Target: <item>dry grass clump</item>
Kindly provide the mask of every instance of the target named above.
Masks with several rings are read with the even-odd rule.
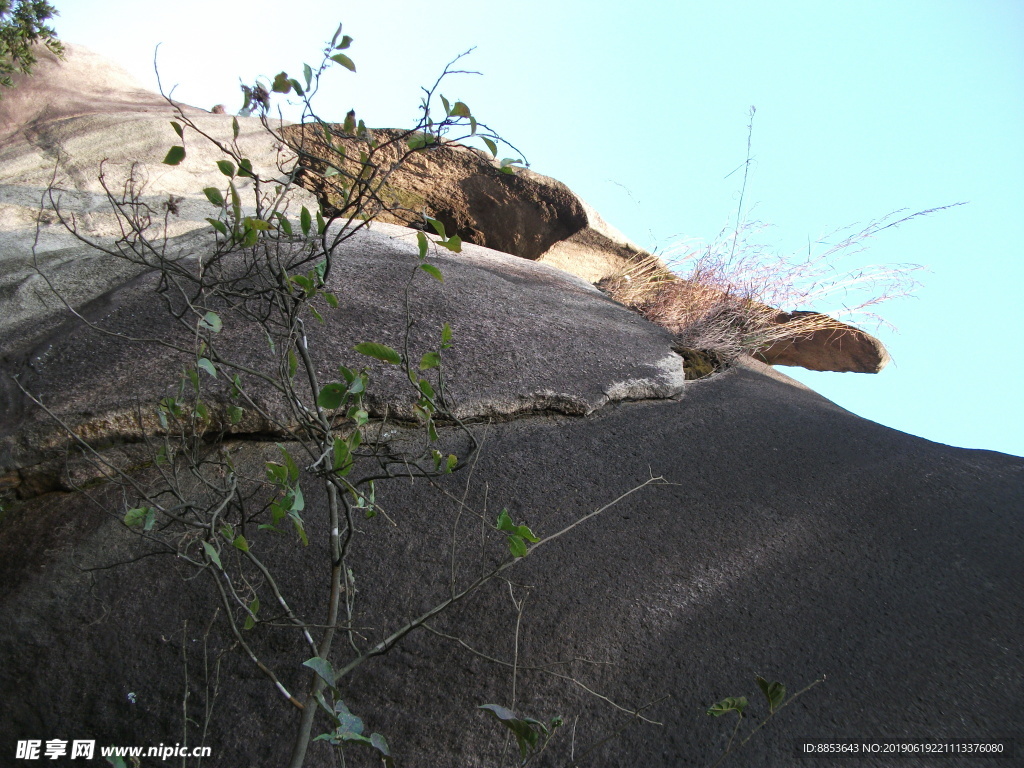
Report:
[[[820,330],[847,329],[865,324],[886,324],[873,309],[885,301],[910,295],[918,285],[913,273],[923,268],[915,264],[873,266],[842,272],[837,262],[864,249],[865,241],[883,230],[952,205],[901,216],[900,210],[853,232],[851,227],[831,234],[834,243],[800,257],[784,256],[756,239],[766,226],[756,223],[743,224],[729,235],[701,248],[687,242],[662,256],[645,256],[598,284],[613,298],[672,332],[681,348],[706,351],[726,362],[741,355],[754,354],[780,341],[806,337]]]

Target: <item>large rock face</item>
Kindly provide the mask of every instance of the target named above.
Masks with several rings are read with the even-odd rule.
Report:
[[[344,244],[328,284],[341,306],[307,325],[309,345],[330,377],[339,365],[366,361],[352,351],[353,343],[376,340],[414,353],[432,348],[443,323],[450,323],[454,346],[446,355],[454,411],[483,446],[473,466],[435,483],[406,479],[379,485],[378,500],[389,516],[359,521],[350,559],[356,577],[353,640],[363,648],[470,582],[508,551],[490,524],[503,508],[543,537],[636,489],[654,474],[669,484],[650,484],[535,551],[504,574],[344,680],[344,701],[372,730],[385,734],[400,765],[470,767],[502,763],[505,733],[476,707],[500,703],[520,713],[567,724],[540,758],[539,765],[665,766],[712,764],[728,743],[732,726],[703,712],[726,695],[749,695],[757,710],[755,673],[787,684],[791,692],[825,679],[775,716],[733,764],[796,765],[795,744],[850,739],[1022,739],[1024,460],[987,451],[951,449],[858,418],[758,361],[689,383],[665,331],[612,302],[585,281],[545,264],[467,245],[461,254],[430,254],[445,282],[423,275],[405,287],[418,262],[414,233],[395,225],[375,225]],[[97,257],[57,235],[41,251],[85,316],[107,334],[62,314],[43,284],[32,282],[25,234],[4,236],[3,400],[0,401],[0,762],[24,739],[96,739],[99,745],[208,744],[213,754],[203,765],[224,766],[285,764],[298,714],[235,646],[217,609],[212,569],[196,577],[176,556],[164,557],[126,530],[118,486],[102,482],[54,419],[78,430],[102,459],[125,468],[134,482],[155,481],[152,455],[141,440],[154,402],[173,387],[187,358],[110,332],[173,340],[178,332],[153,297],[154,277]],[[167,148],[166,113],[131,124],[103,115],[67,116],[50,127],[80,169],[72,197],[97,238],[110,237],[88,172],[103,155],[127,144],[123,160],[153,156],[151,181]],[[302,615],[320,616],[328,554],[326,501],[311,481],[304,513],[311,545],[268,534],[257,542]],[[0,148],[6,175],[2,210],[23,224],[47,169],[62,162],[18,133]],[[373,422],[399,443],[412,434],[408,381],[382,364],[372,368]],[[264,461],[280,458],[274,425],[245,418],[227,431],[226,443],[240,477],[262,478]],[[296,632],[272,625],[250,642],[290,690],[302,691],[309,652]],[[167,236],[184,255],[209,246],[195,188],[171,187],[194,207]],[[225,314],[223,348],[257,367],[267,344]],[[466,434],[451,424],[438,429],[446,451],[467,452]],[[336,766],[330,746],[314,744],[307,766]],[[165,199],[176,176],[160,176],[153,200]],[[368,753],[348,748],[347,765],[374,764]],[[8,377],[17,380],[51,409],[46,415]],[[336,646],[336,667],[352,649]]]

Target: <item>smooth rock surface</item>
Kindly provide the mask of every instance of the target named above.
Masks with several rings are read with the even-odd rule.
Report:
[[[551,267],[465,243],[461,255],[437,247],[430,260],[446,277],[443,285],[418,269],[416,235],[407,228],[376,223],[340,246],[328,284],[341,302],[337,311],[321,305],[326,325],[307,320],[306,328],[323,383],[338,378],[337,365],[358,368],[372,361],[352,350],[355,344],[369,340],[403,349],[407,287],[414,275],[408,308],[417,320],[408,342],[414,360],[437,348],[444,322],[451,325],[455,346],[444,360],[456,417],[466,420],[507,417],[536,410],[586,415],[613,401],[681,397],[685,380],[682,358],[672,350],[672,335],[616,304],[584,281]],[[88,328],[72,318],[7,367],[28,390],[52,406],[57,416],[100,442],[140,435],[135,413],[141,407],[150,421],[156,403],[174,389],[187,358],[152,344],[132,344]],[[0,475],[16,471],[29,476],[50,468],[33,469],[47,452],[67,443],[61,429],[5,376],[0,389],[8,395],[0,406]],[[154,294],[156,278],[146,275],[124,288],[108,292],[90,313],[103,331],[136,337],[186,340]],[[407,418],[417,397],[402,372],[379,364],[373,369],[376,412]],[[268,345],[261,332],[239,327],[231,313],[222,313],[224,328],[218,339],[221,349],[255,369],[267,365]],[[252,384],[272,412],[283,414],[271,392]],[[245,421],[231,432],[267,432],[268,424]]]
[[[476,427],[485,445],[471,476],[455,475],[445,497],[421,482],[380,485],[381,498],[398,527],[379,518],[361,525],[355,549],[360,631],[368,643],[448,594],[454,530],[469,537],[455,552],[460,585],[501,554],[502,542],[474,543],[475,509],[491,519],[503,506],[543,536],[616,498],[655,473],[673,484],[646,488],[571,531],[509,572],[518,600],[528,594],[519,630],[516,712],[541,718],[562,715],[568,724],[540,764],[559,765],[623,728],[584,762],[596,766],[707,766],[725,749],[732,724],[704,716],[705,708],[727,695],[747,695],[757,716],[766,714],[752,677],[759,673],[796,691],[822,676],[826,679],[781,713],[734,758],[734,765],[831,767],[833,760],[795,759],[798,741],[1022,738],[1021,576],[1024,565],[1024,460],[995,453],[955,449],[911,437],[858,418],[768,369],[753,366],[697,383],[685,399],[609,406],[588,418],[542,415]],[[214,611],[205,579],[186,580],[172,558],[150,557],[115,569],[83,571],[137,558],[142,547],[92,503],[68,494],[48,494],[10,512],[0,538],[7,629],[0,639],[0,748],[7,755],[15,740],[67,733],[108,743],[141,744],[183,742],[182,701],[187,663],[192,717],[201,718],[206,692],[203,665],[231,644],[221,623],[206,629]],[[496,765],[504,742],[498,726],[475,708],[488,702],[511,706],[511,671],[442,636],[422,630],[386,656],[371,661],[345,684],[345,700],[372,730],[385,734],[400,765],[452,767]],[[220,690],[206,743],[214,749],[209,766],[283,764],[295,715],[247,661],[229,654],[220,668]],[[493,584],[430,626],[507,665],[515,654],[516,616],[505,584]],[[324,555],[321,497],[310,491],[306,516],[313,542],[308,550],[283,539],[261,543],[300,610],[315,610]],[[282,630],[260,640],[256,648],[292,688],[302,684],[302,642]],[[235,447],[239,469],[257,473],[260,459],[278,455],[272,444],[248,441]],[[549,666],[615,702],[625,713],[567,681],[529,667]],[[307,765],[335,765],[324,744],[317,744]],[[663,726],[638,723],[627,712],[648,705],[643,714]],[[350,748],[348,764],[372,765],[371,757]],[[992,761],[955,758],[950,766],[990,765]],[[934,765],[930,760],[900,758],[907,768]]]

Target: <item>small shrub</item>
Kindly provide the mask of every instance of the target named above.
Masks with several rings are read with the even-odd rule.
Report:
[[[702,246],[685,243],[667,252],[664,258],[652,254],[639,259],[599,284],[611,297],[673,333],[680,348],[708,352],[725,363],[744,355],[753,355],[782,340],[804,338],[820,330],[839,330],[866,324],[886,324],[874,309],[883,302],[911,295],[919,284],[913,275],[923,267],[915,264],[872,266],[843,272],[838,261],[864,249],[865,241],[884,230],[952,205],[903,215],[898,210],[850,234],[845,229],[832,233],[836,242],[802,256],[784,256],[755,238],[766,227],[759,223],[741,223],[730,235],[720,236],[711,244]]]

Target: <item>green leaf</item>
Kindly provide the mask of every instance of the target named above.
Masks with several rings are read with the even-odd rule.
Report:
[[[270,527],[276,532],[280,532],[276,527],[279,522],[287,515],[287,510],[283,508],[279,502],[273,502],[271,505],[272,524]]]
[[[315,277],[315,285],[319,287],[323,286],[327,268],[327,260],[325,259],[316,263],[313,270],[309,273],[311,277]]]
[[[516,159],[504,158],[501,162],[500,171],[513,176],[515,172],[513,165],[522,163],[522,160]]]
[[[522,537],[515,535],[508,535],[508,545],[511,553],[514,558],[519,558],[524,557],[527,553],[526,543]]]
[[[199,368],[208,373],[212,378],[217,378],[217,373],[213,363],[209,359],[204,357],[199,359],[197,364]]]
[[[266,462],[265,466],[269,480],[276,485],[286,485],[288,478],[288,469],[283,465],[276,462]]]
[[[318,210],[316,214],[317,226],[317,234],[323,234],[326,229],[326,223],[322,215],[321,211]]]
[[[274,214],[277,219],[278,227],[286,236],[292,236],[292,229],[291,224],[287,217],[282,212],[277,212]]]
[[[230,422],[233,426],[239,424],[244,414],[243,409],[234,405],[232,405],[227,407],[227,414]]]
[[[495,159],[497,156],[497,146],[494,141],[486,137],[482,137],[485,144],[492,155]]]
[[[233,117],[232,121],[232,125],[233,139],[237,140],[239,135],[240,127],[238,122],[237,117]]]
[[[770,713],[773,713],[784,702],[786,694],[786,688],[781,682],[769,682],[760,676],[756,676],[756,682],[768,701]]]
[[[347,35],[344,35],[340,43],[336,46],[336,50],[342,50],[346,49],[352,44],[353,38]]]
[[[366,392],[369,380],[368,374],[364,372],[356,376],[349,386],[350,392],[354,395],[360,395]]]
[[[246,539],[243,535],[239,535],[232,540],[232,545],[241,551],[245,552],[249,552],[249,546]]]
[[[282,71],[276,75],[272,84],[272,91],[286,94],[290,92],[292,88],[292,84],[286,72]]]
[[[469,108],[463,101],[457,101],[452,107],[450,114],[456,117],[470,117],[471,113]]]
[[[451,108],[449,100],[442,95],[440,96],[446,115],[451,115]]]
[[[215,162],[223,175],[230,177],[234,177],[235,173],[235,167],[233,163],[227,160],[219,160]]]
[[[237,220],[241,218],[241,198],[233,182],[234,181],[229,181],[229,187],[231,199],[232,209],[235,219]]]
[[[175,145],[171,147],[167,154],[162,162],[165,164],[174,166],[180,164],[186,155],[184,147]]]
[[[714,705],[707,710],[707,714],[711,716],[718,717],[735,711],[741,719],[744,715],[744,710],[748,704],[746,697],[727,697]]]
[[[337,309],[340,305],[336,295],[330,292],[324,292],[323,295],[324,299],[328,305],[332,308]]]
[[[369,740],[362,735],[365,727],[363,721],[358,717],[354,715],[342,701],[337,701],[334,708],[335,710],[334,717],[338,723],[337,732],[342,740],[361,741],[369,744]]]
[[[442,239],[446,238],[445,228],[443,223],[439,220],[429,217],[425,217],[427,222],[436,232]]]
[[[432,400],[436,398],[435,390],[427,379],[420,379],[418,382],[418,387],[421,393]]]
[[[456,235],[452,235],[451,237],[438,244],[455,253],[461,253],[461,248],[462,242],[460,237]]]
[[[452,330],[449,324],[446,322],[443,327],[442,332],[441,340],[443,345],[448,345],[452,338]]]
[[[217,314],[209,310],[199,322],[199,328],[202,330],[207,330],[213,333],[219,333],[222,328],[222,322],[218,314]]]
[[[179,137],[183,139],[183,128],[179,123],[175,121],[171,121],[171,125],[174,130]]]
[[[303,74],[307,90],[309,89],[311,84],[312,78],[312,68],[307,64],[303,64]]]
[[[446,470],[448,473],[452,472],[458,463],[458,458],[455,454],[450,454],[447,458],[446,466]]]
[[[469,117],[471,129],[471,135],[476,135],[477,131],[478,124],[476,118],[472,116]]]
[[[441,358],[439,353],[435,352],[428,352],[423,355],[420,362],[419,367],[420,370],[428,370],[437,367],[441,364]]]
[[[210,223],[213,228],[226,237],[228,235],[228,231],[226,225],[221,221],[216,219],[210,218],[205,219]]]
[[[352,60],[344,54],[339,53],[329,58],[353,72],[355,72],[356,68]]]
[[[355,345],[354,350],[362,354],[380,360],[384,362],[397,365],[401,365],[401,358],[398,352],[388,346],[370,342],[366,342]]]
[[[314,671],[329,685],[333,687],[335,685],[337,676],[330,662],[326,659],[319,657],[314,657],[302,663]]]
[[[498,517],[496,526],[498,530],[506,532],[512,535],[534,543],[539,542],[539,537],[536,536],[528,526],[514,524],[508,513],[507,509],[503,509]]]
[[[497,521],[496,526],[499,531],[514,532],[515,526],[506,508],[499,514]]]
[[[389,760],[391,757],[390,748],[385,738],[380,734],[375,732],[371,735],[370,740],[372,746],[383,756]]]
[[[288,472],[287,478],[293,483],[299,478],[299,470],[297,465],[285,447],[281,444],[277,444],[284,460],[284,465]],[[298,509],[303,509],[299,505]]]
[[[321,390],[317,399],[317,404],[322,408],[330,410],[337,409],[341,404],[346,391],[345,385],[336,382],[325,385]]]
[[[513,712],[502,706],[490,704],[478,707],[489,712],[515,735],[520,751],[521,757],[525,760],[531,749],[536,747],[542,732],[547,733],[547,728],[540,722],[531,718],[519,718]]]
[[[435,266],[425,263],[419,265],[419,268],[443,284],[444,278],[440,270]]]
[[[214,205],[220,207],[224,206],[225,201],[220,190],[214,187],[207,187],[203,191],[208,200]]]
[[[252,217],[246,217],[243,221],[244,226],[250,229],[262,231],[268,231],[271,227],[270,223],[263,219]]]
[[[290,380],[295,377],[298,365],[297,357],[292,349],[289,349],[288,354],[288,376]]]
[[[429,134],[417,133],[411,137],[406,143],[410,150],[417,150],[422,149],[431,144],[434,143],[434,137]]]
[[[355,451],[362,443],[362,432],[357,429],[351,433],[346,442],[351,451]],[[349,416],[351,417],[352,413],[350,408]]]
[[[249,615],[246,616],[244,627],[245,630],[250,630],[255,626],[256,622],[254,616],[258,615],[260,604],[258,597],[254,597],[254,598],[248,607]]]
[[[253,177],[252,164],[250,159],[246,158],[242,158],[239,162],[238,172],[238,176],[244,178]]]
[[[203,541],[202,544],[209,560],[215,564],[219,568],[223,570],[219,554],[214,546],[211,543]]]
[[[333,469],[343,475],[347,474],[351,467],[351,452],[346,442],[340,438],[335,438],[333,449]]]
[[[293,510],[288,515],[292,522],[297,534],[302,542],[304,546],[308,546],[309,542],[301,517]]]
[[[129,509],[124,518],[124,523],[129,527],[140,527],[145,531],[150,531],[153,527],[155,523],[155,508],[147,507]]]
[[[300,218],[300,224],[302,231],[304,237],[308,237],[311,227],[311,215],[309,210],[304,205],[301,209]]]
[[[428,246],[428,240],[426,236],[423,232],[417,232],[417,237],[419,257],[421,259],[425,259],[427,254]]]

